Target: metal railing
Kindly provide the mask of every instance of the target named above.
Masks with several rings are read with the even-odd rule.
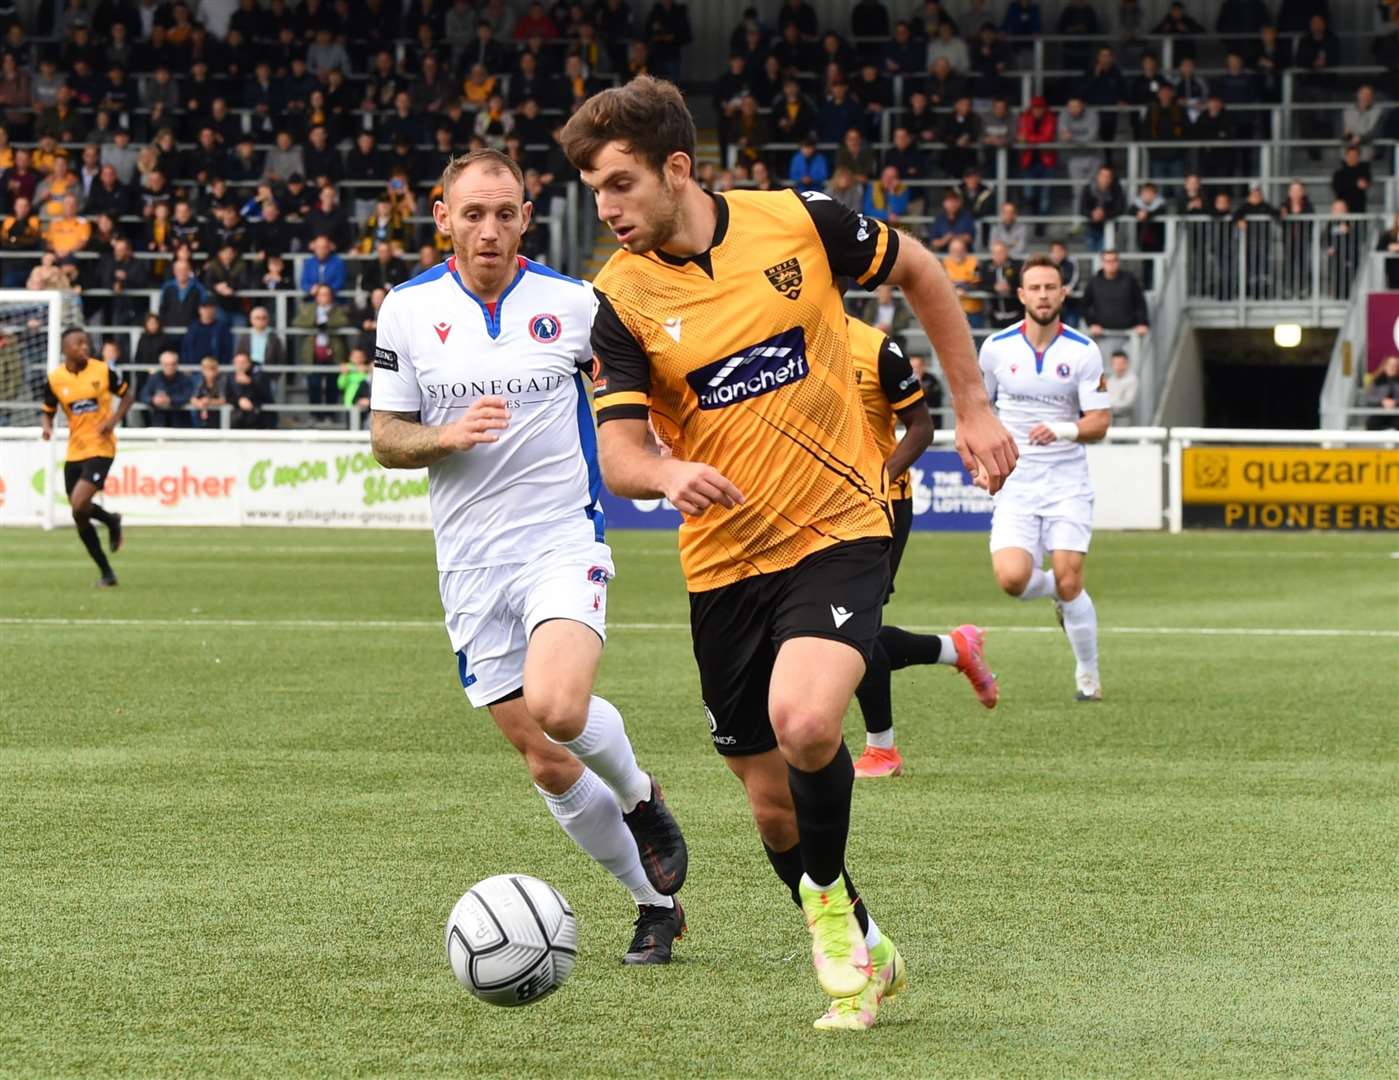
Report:
[[[1384,410],[1371,409],[1361,405],[1359,397],[1366,369],[1367,301],[1369,294],[1384,282],[1385,253],[1374,252],[1362,259],[1355,277],[1353,294],[1336,337],[1320,396],[1319,409],[1321,425],[1327,428],[1362,427],[1367,416],[1383,414]]]

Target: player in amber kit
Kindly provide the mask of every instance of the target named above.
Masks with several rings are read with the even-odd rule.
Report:
[[[878,329],[852,317],[847,319],[851,357],[866,421],[884,462],[889,481],[892,528],[890,559],[890,595],[912,527],[913,501],[907,470],[931,441],[934,428],[921,385],[899,345]],[[968,623],[943,634],[916,634],[896,626],[883,625],[873,641],[864,677],[856,691],[866,730],[866,748],[854,766],[856,778],[897,777],[902,771],[902,758],[894,742],[891,687],[891,672],[915,665],[948,664],[966,675],[983,706],[993,709],[998,699],[998,686],[984,659],[984,631]],[[896,424],[903,422],[906,434],[898,438]]]
[[[121,515],[109,512],[92,501],[95,495],[102,490],[116,453],[115,430],[134,403],[132,388],[116,368],[89,356],[89,338],[83,329],[69,326],[61,334],[62,365],[48,375],[42,409],[42,438],[49,441],[53,433],[53,417],[61,406],[69,425],[65,470],[65,485],[79,537],[101,572],[98,587],[112,587],[118,584],[92,521],[107,525],[112,554],[122,546]],[[113,411],[112,396],[116,395],[120,403]]]
[[[600,303],[593,325],[601,467],[606,484],[622,498],[668,498],[685,516],[679,544],[691,602],[692,637],[712,741],[743,785],[771,863],[807,916],[818,982],[833,1000],[818,1028],[872,1027],[882,999],[903,987],[903,961],[867,913],[844,869],[854,774],[840,724],[873,648],[889,583],[890,507],[883,461],[863,419],[837,278],[848,277],[869,288],[887,280],[901,286],[943,361],[956,402],[964,460],[998,486],[1014,465],[1016,447],[989,408],[965,318],[943,270],[926,250],[815,192],[734,192],[711,197],[692,178],[696,130],[678,89],[645,75],[587,100],[564,127],[563,149],[596,195],[598,215],[623,245],[595,280]],[[662,455],[648,428],[648,418],[671,453]]]

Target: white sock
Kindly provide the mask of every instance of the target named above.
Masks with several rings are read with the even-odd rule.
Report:
[[[865,939],[868,949],[873,950],[882,942],[882,935],[876,923],[867,913],[868,923],[868,928],[865,935]]]
[[[638,803],[651,796],[651,779],[638,768],[620,712],[610,703],[594,694],[590,700],[588,716],[583,732],[575,739],[561,743],[598,775],[617,797],[617,801],[624,813],[632,811]]]
[[[1065,630],[1068,637],[1080,671],[1096,673],[1098,669],[1097,634],[1096,610],[1086,590],[1070,601],[1061,601]]]
[[[833,890],[839,885],[842,889],[845,887],[842,878],[838,878],[833,882],[829,884],[823,885],[816,883],[809,875],[804,873],[801,880],[810,889],[824,892]]]
[[[938,635],[941,645],[937,663],[956,667],[958,660],[956,645],[951,636],[947,634]]]
[[[668,907],[673,905],[671,898],[658,893],[650,883],[642,867],[635,839],[622,821],[621,813],[613,794],[592,770],[584,769],[580,778],[566,793],[555,795],[537,787],[551,813],[574,842],[613,875],[630,892],[636,903]]]
[[[1035,568],[1025,589],[1017,598],[1023,601],[1029,601],[1055,595],[1056,584],[1053,569],[1047,570]]]
[[[892,727],[884,732],[866,732],[866,745],[870,747],[888,749],[894,748],[894,733]]]

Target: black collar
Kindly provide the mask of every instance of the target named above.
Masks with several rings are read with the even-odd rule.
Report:
[[[716,223],[711,243],[705,251],[689,256],[679,256],[668,253],[660,248],[655,248],[655,255],[670,266],[681,267],[691,262],[700,267],[712,280],[714,276],[711,255],[712,249],[722,243],[725,238],[729,222],[729,210],[726,200],[718,194],[708,193],[715,203]]]

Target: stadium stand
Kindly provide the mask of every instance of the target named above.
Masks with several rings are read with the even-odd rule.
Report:
[[[563,120],[587,95],[644,71],[678,78],[702,122],[699,174],[717,191],[744,186],[813,188],[925,238],[951,265],[978,335],[1019,318],[1013,287],[1018,259],[1053,242],[1074,277],[1075,312],[1125,356],[1140,389],[1120,418],[1152,419],[1184,316],[1202,325],[1343,324],[1363,289],[1398,285],[1399,0],[1226,0],[1219,4],[1124,0],[910,2],[774,0],[747,9],[735,25],[728,5],[413,0],[40,0],[0,15],[0,279],[9,288],[58,288],[119,361],[133,367],[143,399],[136,421],[260,425],[362,424],[364,394],[355,352],[369,347],[383,291],[446,256],[429,214],[445,157],[478,145],[499,146],[521,163],[536,211],[525,254],[586,277],[609,249],[555,139]],[[28,388],[0,406],[0,422],[30,422],[41,369],[0,382]],[[917,324],[889,317],[911,352],[929,353]],[[850,308],[889,311],[890,298],[851,291]],[[1364,387],[1355,382],[1352,423],[1365,424]],[[170,388],[159,358],[172,350],[180,360]]]

